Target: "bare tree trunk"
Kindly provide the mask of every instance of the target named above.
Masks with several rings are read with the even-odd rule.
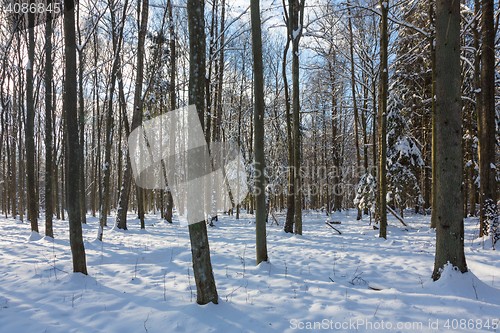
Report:
[[[67,184],[68,191],[67,196],[68,201],[67,203],[69,219],[70,242],[73,260],[73,271],[87,274],[85,251],[83,240],[79,190],[79,168],[82,163],[79,144],[77,115],[77,80],[76,75],[77,71],[76,56],[75,18],[74,1],[72,0],[65,1],[64,29],[65,51],[65,68],[64,95],[64,112],[67,135],[67,152],[68,157],[66,166]]]
[[[169,89],[170,107],[171,111],[176,110],[177,106],[176,85],[176,37],[174,27],[172,4],[172,0],[167,0],[168,13],[169,23],[169,27],[170,43],[169,43],[171,67],[170,68],[170,89]],[[167,188],[165,195],[166,203],[166,209],[164,217],[167,222],[172,223],[173,215],[173,199],[171,191]]]
[[[93,178],[91,199],[92,201],[91,207],[92,211],[92,216],[96,217],[97,204],[101,199],[101,167],[100,169],[101,161],[101,124],[102,124],[100,112],[98,75],[97,70],[94,74],[93,82],[94,86],[93,93],[92,140],[92,149],[95,150],[95,154],[92,154],[93,166]],[[93,51],[94,55],[93,64],[97,69],[99,56],[98,49],[99,51],[98,45],[97,32],[94,32],[93,41]]]
[[[333,59],[333,63],[330,62],[328,66],[330,82],[329,83],[331,91],[331,106],[332,120],[331,124],[332,142],[332,149],[331,153],[333,162],[333,178],[332,176],[333,184],[332,190],[333,198],[333,204],[332,211],[341,211],[342,207],[342,197],[343,199],[341,188],[341,154],[342,154],[340,141],[341,135],[339,135],[339,118],[340,120],[339,108],[337,100],[336,87],[337,87],[335,78],[334,69],[336,62],[336,56],[334,53]]]
[[[354,182],[357,183],[359,180],[359,173],[361,165],[361,160],[359,144],[358,124],[359,120],[357,101],[356,94],[356,83],[354,63],[354,43],[352,23],[350,4],[348,0],[347,4],[348,12],[348,27],[349,31],[350,53],[351,84],[351,91],[353,103],[354,117],[355,141],[356,159],[356,163],[357,169],[355,174],[355,178]],[[357,220],[360,220],[362,217],[362,212],[360,208],[357,208]]]
[[[370,173],[369,169],[368,150],[368,146],[369,140],[367,128],[368,126],[367,121],[368,101],[369,96],[368,79],[364,78],[363,82],[365,82],[364,90],[364,96],[363,109],[361,114],[361,118],[363,135],[363,154],[364,172],[366,175]],[[364,216],[369,214],[369,208],[365,207],[363,212]]]
[[[36,197],[35,161],[34,125],[35,110],[34,91],[34,81],[33,77],[34,57],[35,47],[34,32],[34,28],[29,28],[28,31],[28,64],[26,70],[26,115],[25,134],[26,156],[27,190],[27,211],[28,219],[31,224],[31,230],[38,233],[38,217]],[[34,14],[28,14],[29,20],[29,26],[33,27],[34,18]]]
[[[225,0],[222,0],[221,3],[220,26],[219,39],[220,43],[219,52],[218,77],[217,99],[216,104],[217,107],[216,112],[216,118],[214,124],[214,128],[213,133],[214,141],[221,141],[221,132],[223,113],[222,101],[223,91],[224,76],[225,62],[225,6],[226,8]]]
[[[436,175],[436,200],[433,204],[433,209],[437,219],[436,232],[436,249],[434,270],[432,276],[435,281],[441,277],[441,270],[448,262],[455,266],[462,272],[466,272],[467,268],[464,251],[463,199],[462,192],[462,129],[461,96],[460,38],[460,2],[451,0],[438,0],[436,7],[436,88],[435,139]]]
[[[111,149],[114,123],[113,118],[113,103],[116,81],[120,66],[120,54],[122,45],[124,21],[126,16],[126,12],[128,5],[128,0],[125,0],[121,20],[117,25],[116,18],[115,8],[111,5],[111,23],[113,31],[113,49],[114,55],[109,88],[107,94],[105,141],[105,152],[103,169],[102,192],[100,203],[100,227],[98,233],[97,239],[102,240],[103,229],[107,224],[107,218],[110,201],[110,182],[111,160]]]
[[[209,31],[208,59],[205,80],[205,98],[206,100],[205,105],[206,109],[206,113],[204,117],[205,121],[204,124],[205,138],[210,148],[211,134],[212,120],[213,116],[212,105],[213,104],[212,99],[212,68],[214,59],[215,45],[215,36],[216,20],[217,12],[218,0],[214,0],[210,3],[212,4],[211,15],[211,19]]]
[[[205,45],[204,8],[205,0],[187,0],[187,10],[189,37],[189,62],[190,60],[189,74],[188,103],[196,105],[202,128],[205,108],[204,101],[205,73]],[[207,231],[205,220],[189,225],[189,230],[191,246],[194,276],[197,288],[197,304],[218,303],[218,296],[212,269]]]
[[[18,165],[16,153],[16,148],[17,142],[16,144],[18,128],[14,115],[15,115],[13,107],[11,110],[12,114],[11,115],[12,128],[13,127],[11,139],[12,168],[10,173],[12,181],[11,183],[12,215],[13,218],[17,219],[18,213],[18,182],[16,174],[16,165]],[[15,106],[15,100],[16,98],[14,93],[13,99],[13,103]]]
[[[263,72],[262,49],[261,23],[260,14],[259,0],[251,0],[252,47],[253,59],[254,63],[253,67],[254,77],[254,94],[255,98],[254,105],[254,145],[255,167],[256,175],[255,179],[256,201],[256,264],[268,260],[266,237],[266,203],[265,180],[264,130],[264,115],[265,111],[264,96],[264,81]]]
[[[132,125],[131,126],[130,131],[132,131],[140,125],[142,121],[142,93],[144,74],[144,57],[145,41],[147,30],[147,25],[149,10],[149,0],[143,0],[142,3],[139,35],[138,36],[137,69],[134,97]],[[129,198],[132,179],[130,159],[127,152],[126,161],[126,168],[123,175],[123,180],[120,191],[116,221],[116,226],[121,229],[127,230],[126,221],[126,216],[128,209]],[[141,229],[144,229],[144,211],[143,190],[136,185],[137,200],[138,204],[138,214],[141,221]],[[129,135],[127,128],[126,134]]]
[[[304,5],[304,0],[289,0],[290,27],[292,44],[292,80],[293,84],[292,91],[293,129],[294,165],[294,233],[302,235],[302,203],[301,174],[300,170],[301,166],[301,141],[300,118],[300,97],[299,76],[300,72],[299,63],[299,44],[302,33]]]
[[[372,102],[373,106],[372,125],[372,144],[373,146],[372,151],[372,155],[373,163],[375,174],[374,176],[378,183],[379,176],[378,165],[378,131],[377,116],[378,112],[377,107],[377,93],[376,84],[377,80],[374,78],[372,82]],[[375,196],[375,208],[374,217],[377,224],[379,220],[378,215],[379,217],[380,200],[379,191],[376,191]]]
[[[481,59],[481,111],[478,112],[479,160],[480,190],[479,194],[480,200],[480,236],[488,235],[490,226],[500,233],[498,226],[497,194],[495,146],[496,142],[495,99],[495,42],[494,19],[494,0],[482,0],[482,36]]]
[[[432,208],[431,215],[431,228],[436,228],[437,224],[437,217],[434,210],[436,199],[436,186],[437,182],[436,177],[436,148],[435,150],[436,142],[436,117],[435,119],[436,111],[436,59],[435,36],[435,31],[431,31],[430,34],[431,65],[432,66],[431,83],[431,112],[432,134],[431,143],[432,141],[431,160],[432,166],[431,199]],[[430,14],[431,26],[435,26],[435,19],[434,6],[431,2],[430,7]]]
[[[380,62],[381,60],[380,71],[379,98],[379,113],[378,117],[379,121],[379,164],[378,168],[379,202],[379,212],[378,216],[380,224],[380,231],[379,236],[383,238],[387,238],[387,219],[386,196],[387,192],[386,175],[387,144],[386,141],[386,118],[387,110],[388,88],[388,32],[387,21],[389,6],[389,2],[384,0],[380,0],[381,11],[382,15],[381,21],[380,52]]]
[[[85,157],[84,153],[85,141],[85,132],[84,98],[83,85],[84,63],[84,59],[83,46],[77,49],[78,53],[78,116],[79,134],[80,144],[81,164],[79,169],[80,195],[80,206],[82,219],[82,223],[86,223],[86,193],[85,170]],[[80,8],[78,5],[77,21],[79,45],[82,45],[80,26],[79,22],[80,14]]]
[[[53,150],[52,141],[53,143],[52,130],[52,116],[53,112],[52,107],[52,85],[53,75],[52,52],[52,19],[49,17],[46,23],[45,30],[45,109],[45,236],[54,237],[53,232],[53,196],[52,192],[53,184],[53,159],[52,154]]]
[[[288,34],[283,56],[282,65],[282,73],[284,84],[285,105],[287,136],[288,167],[288,178],[287,209],[286,221],[284,227],[284,231],[288,233],[293,233],[295,209],[294,180],[295,179],[294,172],[294,159],[293,148],[292,125],[291,108],[290,103],[289,88],[286,70],[287,55],[291,39],[291,35],[290,26],[288,22],[287,10],[284,7],[285,14],[287,18]]]
[[[464,217],[471,216],[475,216],[476,212],[476,200],[477,188],[474,177],[475,175],[475,167],[474,158],[478,155],[475,155],[474,142],[473,144],[475,122],[482,110],[481,79],[481,49],[480,51],[481,39],[480,24],[481,0],[474,0],[474,12],[475,20],[472,30],[473,28],[474,62],[474,70],[473,89],[475,96],[475,102],[474,109],[470,111],[470,115],[467,115],[467,123],[463,126],[467,126],[470,135],[470,139],[466,141],[467,143],[464,149],[466,164],[470,161],[470,165],[466,166],[466,176],[465,182],[466,186],[464,207],[465,207]],[[480,224],[480,235],[482,229]]]
[[[246,61],[241,61],[242,66],[241,71],[241,79],[239,95],[238,110],[238,122],[237,131],[238,135],[237,139],[238,147],[242,147],[242,130],[243,122],[242,124],[243,102],[244,91],[245,77],[245,68]],[[239,202],[236,207],[236,219],[238,220],[240,217],[240,211],[241,205]],[[243,48],[243,58],[246,53],[246,48],[248,44],[244,43]]]

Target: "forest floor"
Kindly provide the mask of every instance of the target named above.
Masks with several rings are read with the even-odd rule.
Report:
[[[55,221],[55,240],[30,233],[30,224],[4,218],[0,218],[0,332],[92,333],[217,332],[292,332],[296,331],[383,332],[500,332],[500,252],[484,248],[481,239],[477,239],[478,219],[470,218],[465,221],[465,250],[470,273],[461,274],[448,267],[438,282],[431,282],[435,247],[435,232],[429,228],[430,216],[408,214],[405,219],[410,228],[403,227],[397,220],[390,218],[387,241],[378,237],[378,231],[369,226],[367,217],[362,221],[355,221],[355,211],[345,211],[332,216],[331,220],[342,222],[334,226],[341,231],[341,236],[326,225],[324,212],[306,212],[304,216],[304,236],[283,233],[282,226],[268,225],[268,249],[270,262],[255,266],[254,223],[251,215],[245,215],[239,220],[222,215],[214,228],[209,228],[211,255],[219,296],[219,304],[197,305],[187,227],[175,222],[171,224],[162,222],[158,216],[147,215],[146,230],[140,230],[138,222],[131,213],[127,232],[106,228],[103,243],[96,240],[98,218],[89,217],[84,232],[89,276],[72,273],[67,221]],[[282,224],[285,215],[278,215]]]

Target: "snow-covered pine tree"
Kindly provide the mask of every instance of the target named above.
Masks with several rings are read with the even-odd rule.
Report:
[[[390,90],[391,92],[388,103],[387,128],[387,166],[388,188],[388,204],[398,207],[402,214],[404,208],[421,206],[423,202],[419,183],[417,178],[418,170],[424,163],[421,152],[416,139],[412,135],[408,125],[408,121],[405,116],[409,113],[404,101],[406,96],[405,91],[398,90],[396,89],[398,82],[396,81],[392,86]]]
[[[493,202],[487,202],[486,205],[487,209],[485,213],[485,217],[490,223],[490,228],[489,232],[491,236],[492,242],[492,248],[496,250],[496,244],[500,239],[500,221],[499,214],[496,208],[497,208],[497,204]]]
[[[361,210],[374,208],[375,204],[376,196],[376,178],[370,173],[365,173],[360,179],[359,183],[357,184],[356,191],[356,195],[354,199],[354,203],[355,207]]]
[[[396,56],[394,64],[394,81],[399,81],[394,87],[398,87],[398,95],[405,108],[404,118],[411,124],[411,135],[420,145],[422,158],[426,166],[431,166],[432,162],[431,152],[432,126],[433,91],[432,65],[434,38],[434,2],[428,1],[410,0],[400,7],[400,16],[410,25],[398,25],[398,38],[395,43],[396,51]],[[414,174],[418,181],[424,202],[422,208],[429,209],[431,204],[432,168],[427,167],[416,169]]]
[[[479,189],[479,170],[477,150],[478,150],[478,146],[477,127],[474,120],[475,116],[474,112],[470,111],[464,110],[465,115],[464,120],[464,133],[463,137],[464,155],[464,181],[465,195],[464,200],[467,200],[467,204],[463,206],[465,210],[465,216],[476,216],[476,204],[477,196],[476,194]]]

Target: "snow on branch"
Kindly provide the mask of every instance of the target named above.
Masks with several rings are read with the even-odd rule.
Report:
[[[394,23],[411,29],[421,34],[426,38],[429,38],[430,36],[429,32],[426,31],[406,21],[400,20],[394,17],[390,16],[388,16],[388,20]],[[380,11],[376,9],[369,7],[361,5],[351,5],[350,8],[355,8],[367,10],[375,14],[380,16],[382,15]]]

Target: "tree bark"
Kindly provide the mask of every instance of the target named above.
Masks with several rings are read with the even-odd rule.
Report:
[[[80,196],[80,204],[82,223],[86,223],[86,192],[85,169],[85,157],[84,153],[85,141],[85,124],[84,103],[85,105],[84,96],[83,80],[84,72],[84,57],[83,46],[77,49],[78,55],[78,121],[79,129],[80,151],[81,159],[82,163],[79,168]],[[78,5],[77,21],[79,45],[82,45],[79,20],[80,16],[80,8]]]
[[[293,156],[294,178],[294,233],[302,235],[302,205],[301,174],[300,170],[301,166],[301,140],[300,117],[300,85],[299,48],[299,44],[302,33],[302,29],[304,5],[304,0],[289,0],[290,28],[292,44],[292,101],[293,123],[293,148],[294,152]]]
[[[76,44],[74,0],[68,0],[64,2],[65,7],[64,24],[65,58],[64,104],[64,112],[67,135],[67,156],[68,156],[66,168],[67,182],[67,203],[69,222],[70,243],[73,260],[73,271],[87,274],[86,260],[82,232],[82,225],[79,190],[79,168],[82,163],[81,159],[78,134],[77,93],[77,83]]]
[[[114,54],[109,87],[107,94],[107,99],[105,129],[104,165],[102,167],[102,193],[100,203],[100,227],[98,233],[97,239],[102,240],[104,226],[107,226],[107,218],[110,201],[110,182],[111,160],[111,149],[114,123],[113,116],[113,101],[117,76],[119,72],[120,62],[120,54],[122,45],[124,21],[126,16],[126,12],[128,5],[128,0],[125,0],[121,20],[117,25],[116,18],[115,8],[111,5],[111,24],[113,32],[113,50]]]
[[[34,14],[28,14],[29,26],[32,28],[28,28],[28,64],[26,70],[26,113],[25,136],[26,155],[27,193],[27,217],[31,224],[31,230],[38,233],[38,218],[36,194],[35,163],[34,123],[35,112],[34,89],[34,82],[33,73],[35,48],[34,31]]]
[[[387,26],[389,5],[389,1],[380,0],[381,11],[382,15],[381,19],[380,54],[380,72],[379,95],[379,109],[378,118],[379,122],[378,126],[379,134],[379,154],[378,165],[379,205],[378,216],[380,224],[380,228],[379,237],[387,238],[387,205],[386,201],[387,189],[386,179],[387,175],[386,165],[387,155],[386,128],[387,100],[388,98],[388,35]]]
[[[53,159],[52,155],[53,149],[52,140],[53,142],[52,129],[52,116],[53,112],[52,107],[52,85],[53,75],[52,52],[52,21],[50,16],[46,22],[45,31],[45,103],[45,235],[53,238],[53,196],[52,192],[53,182]]]
[[[204,102],[205,74],[205,35],[204,10],[205,0],[187,0],[187,10],[189,37],[189,74],[188,101],[190,105],[196,105],[200,122],[203,129],[205,107]],[[218,303],[218,296],[212,269],[207,231],[205,220],[197,223],[189,224],[189,231],[191,246],[194,276],[197,289],[197,304]]]
[[[357,168],[356,170],[354,182],[357,183],[359,182],[359,173],[361,166],[361,158],[359,144],[359,129],[358,131],[359,115],[356,94],[356,83],[354,63],[354,43],[352,23],[350,4],[348,0],[347,4],[348,12],[348,18],[349,40],[350,59],[351,79],[351,91],[353,104],[354,118],[355,140],[356,160],[356,164]],[[362,212],[359,207],[357,210],[357,215],[356,219],[359,220],[362,218]]]
[[[480,20],[481,14],[481,0],[474,0],[474,13],[475,19],[473,27],[474,66],[473,87],[475,102],[474,109],[470,110],[468,115],[466,117],[466,124],[464,124],[464,128],[469,132],[469,136],[466,142],[464,154],[466,163],[471,162],[465,169],[466,178],[465,179],[466,190],[464,194],[464,198],[466,201],[464,203],[464,217],[475,216],[476,212],[476,203],[477,187],[475,181],[475,171],[476,167],[475,160],[476,154],[474,145],[475,131],[476,124],[475,120],[478,120],[479,114],[482,110],[481,81],[481,52],[480,47],[481,43]],[[480,234],[482,228],[480,224]]]
[[[266,237],[266,211],[265,172],[264,137],[264,113],[265,109],[264,98],[264,81],[263,72],[262,49],[261,22],[260,15],[259,0],[251,0],[251,16],[252,38],[252,43],[254,82],[254,147],[255,165],[256,215],[256,264],[268,260]]]
[[[331,111],[332,115],[331,120],[332,151],[331,152],[333,163],[333,178],[332,176],[333,184],[333,204],[332,211],[341,211],[343,198],[342,189],[341,190],[342,182],[341,159],[341,134],[339,134],[340,129],[339,122],[340,117],[339,114],[338,98],[336,90],[337,86],[337,83],[335,79],[334,68],[336,65],[336,54],[333,52],[333,64],[330,62],[328,66],[330,82],[329,83],[331,90]]]
[[[293,233],[294,217],[295,213],[294,177],[294,159],[293,148],[292,125],[291,109],[290,104],[289,88],[286,70],[287,54],[289,49],[291,32],[289,27],[288,18],[287,23],[288,30],[287,40],[283,54],[282,67],[282,73],[284,85],[285,107],[286,118],[287,138],[288,167],[287,202],[287,210],[286,219],[284,227],[284,231],[288,233]],[[286,8],[284,8],[285,14],[287,13]],[[289,17],[286,14],[285,17]]]
[[[435,36],[435,31],[430,31],[430,40],[431,62],[432,69],[431,80],[431,130],[432,134],[431,139],[431,166],[432,170],[431,195],[431,203],[432,207],[431,214],[431,228],[436,228],[437,224],[437,220],[436,215],[434,209],[436,200],[436,186],[437,182],[436,179],[436,148],[435,150],[436,142],[436,121],[435,117],[436,113],[436,59]],[[430,9],[429,7],[430,14],[431,26],[435,26],[435,16],[434,5],[430,3]]]
[[[480,191],[479,190],[480,204],[480,237],[489,233],[489,227],[498,219],[497,202],[496,161],[495,157],[496,153],[495,149],[496,141],[495,100],[495,41],[494,18],[494,0],[482,0],[482,36],[481,59],[481,110],[478,114],[478,129],[479,143],[478,147],[479,159]]]
[[[436,185],[436,200],[433,204],[433,212],[436,216],[436,249],[434,270],[432,276],[435,281],[441,277],[441,270],[448,262],[455,266],[462,272],[467,272],[467,267],[464,252],[464,236],[462,182],[462,129],[461,96],[460,38],[460,2],[452,0],[438,0],[436,7],[436,80],[435,145]]]
[[[242,129],[243,125],[242,121],[243,107],[243,101],[245,82],[245,74],[244,76],[246,65],[245,67],[246,61],[242,60],[241,63],[241,78],[239,94],[238,112],[237,140],[238,147],[242,147]],[[240,211],[241,205],[239,202],[236,207],[236,215],[235,217],[238,221],[240,218]],[[243,46],[242,59],[243,59],[246,53],[247,44],[245,42]],[[239,185],[238,188],[239,191]]]
[[[169,91],[170,107],[171,111],[176,110],[177,106],[176,85],[176,60],[176,37],[174,27],[172,4],[172,0],[167,0],[168,13],[169,23],[169,31],[170,39],[169,43],[170,55],[170,82]],[[173,199],[171,191],[167,187],[165,195],[166,203],[165,220],[170,223],[172,223],[173,215]]]
[[[132,125],[129,131],[132,131],[140,125],[142,121],[142,95],[144,76],[144,64],[145,42],[147,30],[147,26],[149,11],[149,0],[143,0],[142,3],[140,17],[140,27],[138,35],[136,74],[133,109]],[[126,216],[128,209],[130,190],[132,183],[131,165],[127,149],[126,160],[126,167],[124,171],[118,204],[116,222],[116,226],[120,229],[127,230],[126,220]],[[144,229],[144,213],[143,190],[136,186],[137,199],[138,205],[138,212],[141,223],[141,229]],[[126,135],[128,136],[130,132],[126,129]],[[122,116],[126,117],[126,113]]]

